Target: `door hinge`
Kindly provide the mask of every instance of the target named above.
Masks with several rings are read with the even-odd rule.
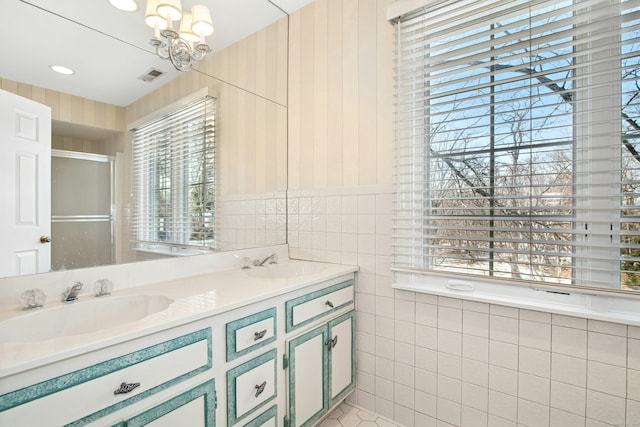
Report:
[[[287,355],[283,355],[283,369],[287,369],[289,366],[289,357],[288,359]]]
[[[284,419],[284,426],[282,427],[289,427],[290,423],[289,425],[289,420],[287,416],[285,416]]]
[[[218,407],[218,399],[217,394],[214,398],[214,408],[217,409]]]

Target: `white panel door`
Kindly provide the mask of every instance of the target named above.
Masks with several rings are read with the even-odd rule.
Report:
[[[331,340],[330,361],[330,373],[331,377],[330,390],[330,407],[334,404],[336,399],[340,399],[344,397],[344,393],[353,388],[354,382],[354,339],[353,335],[354,327],[354,313],[352,312],[347,317],[343,316],[330,322],[329,325],[329,339]]]
[[[51,256],[50,243],[41,242],[41,237],[50,237],[51,227],[50,223],[51,111],[49,107],[0,89],[0,182],[2,186],[0,193],[0,269],[0,277],[46,272],[50,270]]]
[[[327,369],[325,345],[327,334],[327,329],[326,325],[310,331],[289,341],[289,376],[288,380],[289,388],[289,409],[291,420],[291,427],[305,427],[313,425],[326,411],[326,384],[325,377]]]

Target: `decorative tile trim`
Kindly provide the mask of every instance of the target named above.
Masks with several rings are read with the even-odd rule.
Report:
[[[233,360],[271,343],[277,340],[276,308],[274,307],[252,315],[230,322],[226,324],[226,361],[228,362]],[[273,329],[274,335],[268,339],[259,341],[243,350],[239,351],[236,351],[237,342],[236,341],[236,331],[246,326],[259,322],[269,318],[273,318]]]
[[[101,410],[69,424],[67,426],[81,426],[118,410],[207,370],[212,367],[212,335],[210,327],[121,356],[48,380],[0,396],[0,412],[47,396],[137,364],[198,342],[203,340],[207,340],[207,363],[178,377]]]
[[[144,412],[129,419],[125,423],[126,427],[137,427],[146,425],[151,422],[158,419],[172,411],[193,401],[203,396],[205,405],[203,417],[205,421],[205,427],[215,427],[216,400],[215,385],[215,380],[212,379],[185,392]],[[188,424],[188,420],[184,421]]]
[[[278,420],[277,419],[277,405],[273,405],[273,406],[254,419],[243,426],[244,427],[259,427],[263,425],[268,421],[272,419]],[[277,420],[276,422],[277,425]]]
[[[247,362],[227,371],[227,425],[230,427],[251,414],[256,412],[260,408],[277,397],[277,350],[273,349]],[[274,386],[272,395],[242,415],[238,416],[236,402],[236,379],[243,374],[269,361],[273,361],[274,369],[273,376]]]
[[[351,279],[332,286],[286,301],[285,308],[286,306],[286,333],[311,323],[336,311],[348,305],[353,303],[353,298],[349,301],[341,305],[333,307],[333,308],[304,321],[294,325],[293,322],[293,308],[298,305],[302,304],[333,292],[353,285],[353,280]]]
[[[295,351],[296,347],[321,334],[323,347],[322,356],[322,375],[326,380],[329,370],[329,363],[326,348],[324,345],[327,339],[328,333],[328,325],[324,324],[290,340],[288,344],[289,364],[289,407],[290,425],[294,426],[298,425],[296,418],[296,406],[295,391],[297,385],[305,387],[303,383],[296,383],[295,367],[296,367],[296,355]],[[328,411],[328,380],[323,381],[323,408],[320,410],[301,425],[301,427],[307,427],[312,425],[322,417]]]
[[[355,386],[355,309],[334,319],[329,322],[329,336],[332,336],[331,330],[334,326],[350,319],[351,323],[351,335],[352,339],[351,350],[351,379],[350,384],[341,391],[329,402],[329,409],[336,405],[346,397],[350,393],[354,390]],[[332,390],[332,383],[331,385],[332,376],[328,375],[329,386],[327,390]],[[332,357],[332,353],[330,353],[330,358]],[[330,393],[327,394],[330,398]]]

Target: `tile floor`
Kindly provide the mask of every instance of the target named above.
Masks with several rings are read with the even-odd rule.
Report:
[[[317,427],[400,427],[400,426],[383,418],[369,412],[353,406],[345,402],[343,402],[322,421]]]

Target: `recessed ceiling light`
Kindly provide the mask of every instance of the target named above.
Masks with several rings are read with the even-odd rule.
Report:
[[[137,10],[137,3],[133,0],[109,0],[109,3],[114,7],[120,10],[124,11],[129,12]]]
[[[63,66],[57,65],[51,65],[50,68],[54,71],[61,74],[69,75],[74,74],[74,71],[71,69]]]

